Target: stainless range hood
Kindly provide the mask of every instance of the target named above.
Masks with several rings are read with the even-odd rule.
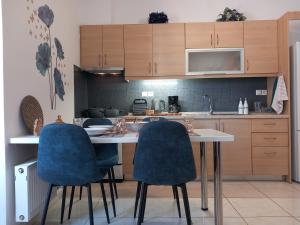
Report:
[[[102,68],[81,68],[81,70],[92,74],[99,75],[123,75],[124,73],[124,68],[122,67],[104,67]]]

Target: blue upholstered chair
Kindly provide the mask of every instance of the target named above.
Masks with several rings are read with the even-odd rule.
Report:
[[[167,185],[180,187],[182,190],[187,222],[188,225],[192,224],[191,219],[186,183],[195,179],[196,177],[194,158],[191,143],[186,128],[181,124],[177,122],[165,121],[160,121],[156,122],[152,122],[147,124],[140,130],[139,139],[135,155],[134,168],[134,178],[138,181],[142,183],[142,188],[140,202],[138,221],[138,225],[142,223],[144,219],[148,186],[151,185]]]
[[[115,197],[117,198],[118,198],[117,186],[116,183],[114,170],[113,166],[119,165],[118,146],[117,144],[94,144],[94,146],[96,154],[97,163],[102,167],[104,167],[108,168],[108,179],[109,183],[112,202],[114,216],[116,217],[115,201]],[[112,123],[109,119],[91,118],[93,119],[88,119],[82,124],[83,128],[87,128],[92,125],[112,125]],[[80,189],[80,198],[81,200],[82,187]],[[115,196],[114,195],[114,190],[115,192]]]
[[[108,170],[105,168],[100,168],[97,164],[97,162],[94,148],[87,134],[84,129],[78,126],[69,124],[51,124],[43,127],[40,137],[38,151],[37,172],[39,177],[43,180],[49,183],[49,187],[43,214],[42,218],[41,225],[45,224],[47,213],[53,187],[59,186],[63,186],[63,192],[61,214],[61,224],[63,219],[65,204],[66,188],[71,185],[73,194],[75,186],[83,186],[87,187],[89,209],[90,223],[92,225],[94,224],[93,213],[93,209],[91,187],[91,183],[98,182],[100,183],[108,224],[110,222],[108,212],[105,192],[102,181]]]

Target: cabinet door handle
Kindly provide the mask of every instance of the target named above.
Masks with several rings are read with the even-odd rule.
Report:
[[[246,65],[246,69],[248,72],[250,68],[250,64],[248,58],[246,61],[247,67]]]
[[[104,57],[104,65],[107,65],[107,54],[105,54]]]
[[[225,128],[224,122],[222,122],[221,125],[221,131],[224,132]]]
[[[211,34],[211,47],[213,47],[213,34]]]
[[[101,57],[102,57],[100,53],[98,57],[98,61],[100,68],[102,66]]]
[[[155,74],[157,74],[157,63],[155,61],[154,66]]]
[[[277,124],[275,123],[264,123],[265,126],[275,126]]]
[[[263,153],[267,156],[274,156],[278,153],[276,152],[265,152]]]
[[[148,71],[150,75],[152,71],[152,66],[151,62],[149,62],[149,66]]]
[[[265,137],[264,140],[273,140],[274,141],[278,139],[275,137]]]
[[[217,46],[219,46],[219,35],[217,33]]]

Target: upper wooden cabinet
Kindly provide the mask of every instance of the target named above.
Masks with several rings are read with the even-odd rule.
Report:
[[[153,32],[152,30],[153,26],[145,24],[146,25],[124,25],[124,36],[125,58],[125,76],[141,76],[139,77],[148,76],[152,76],[152,68],[153,66],[152,61],[153,53],[152,48],[153,48],[152,44]]]
[[[235,136],[235,141],[221,144],[222,148],[222,152],[223,170],[224,175],[233,176],[248,176],[252,174],[251,137],[251,120],[245,119],[230,119],[226,120],[220,120],[220,130],[231,134]]]
[[[153,76],[175,76],[184,75],[185,71],[185,31],[184,24],[154,24],[153,27]]]
[[[123,25],[105,25],[101,28],[103,28],[103,67],[124,67],[124,34]]]
[[[215,36],[214,23],[212,22],[209,22],[205,23],[188,23],[185,25],[186,47],[188,49],[195,49],[210,48],[214,48],[215,39],[214,41]]]
[[[277,21],[250,21],[244,22],[244,38],[245,60],[245,73],[278,73],[278,56]]]
[[[81,67],[86,68],[102,67],[102,26],[93,25],[89,25],[87,26],[81,26],[80,29],[80,61]]]
[[[186,36],[186,48],[189,49],[217,48],[243,48],[244,37],[243,22],[216,22],[218,23],[210,22],[205,23],[187,23],[185,32]]]
[[[95,25],[86,25],[80,27],[81,43],[80,47],[81,63],[82,68],[108,67],[124,67],[124,57],[123,34],[123,25],[105,25],[101,26]]]
[[[244,44],[244,23],[242,22],[219,22],[215,23],[215,47],[218,48],[243,48]]]

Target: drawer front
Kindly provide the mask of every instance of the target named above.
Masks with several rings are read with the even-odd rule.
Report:
[[[288,132],[288,120],[286,119],[253,119],[252,122],[252,132]]]
[[[262,146],[270,147],[274,146],[277,147],[281,146],[282,147],[287,147],[288,145],[288,133],[253,133],[252,136],[252,146],[257,146],[264,147]]]
[[[288,147],[254,147],[253,150],[253,175],[272,175],[276,176],[287,175],[288,173]]]

